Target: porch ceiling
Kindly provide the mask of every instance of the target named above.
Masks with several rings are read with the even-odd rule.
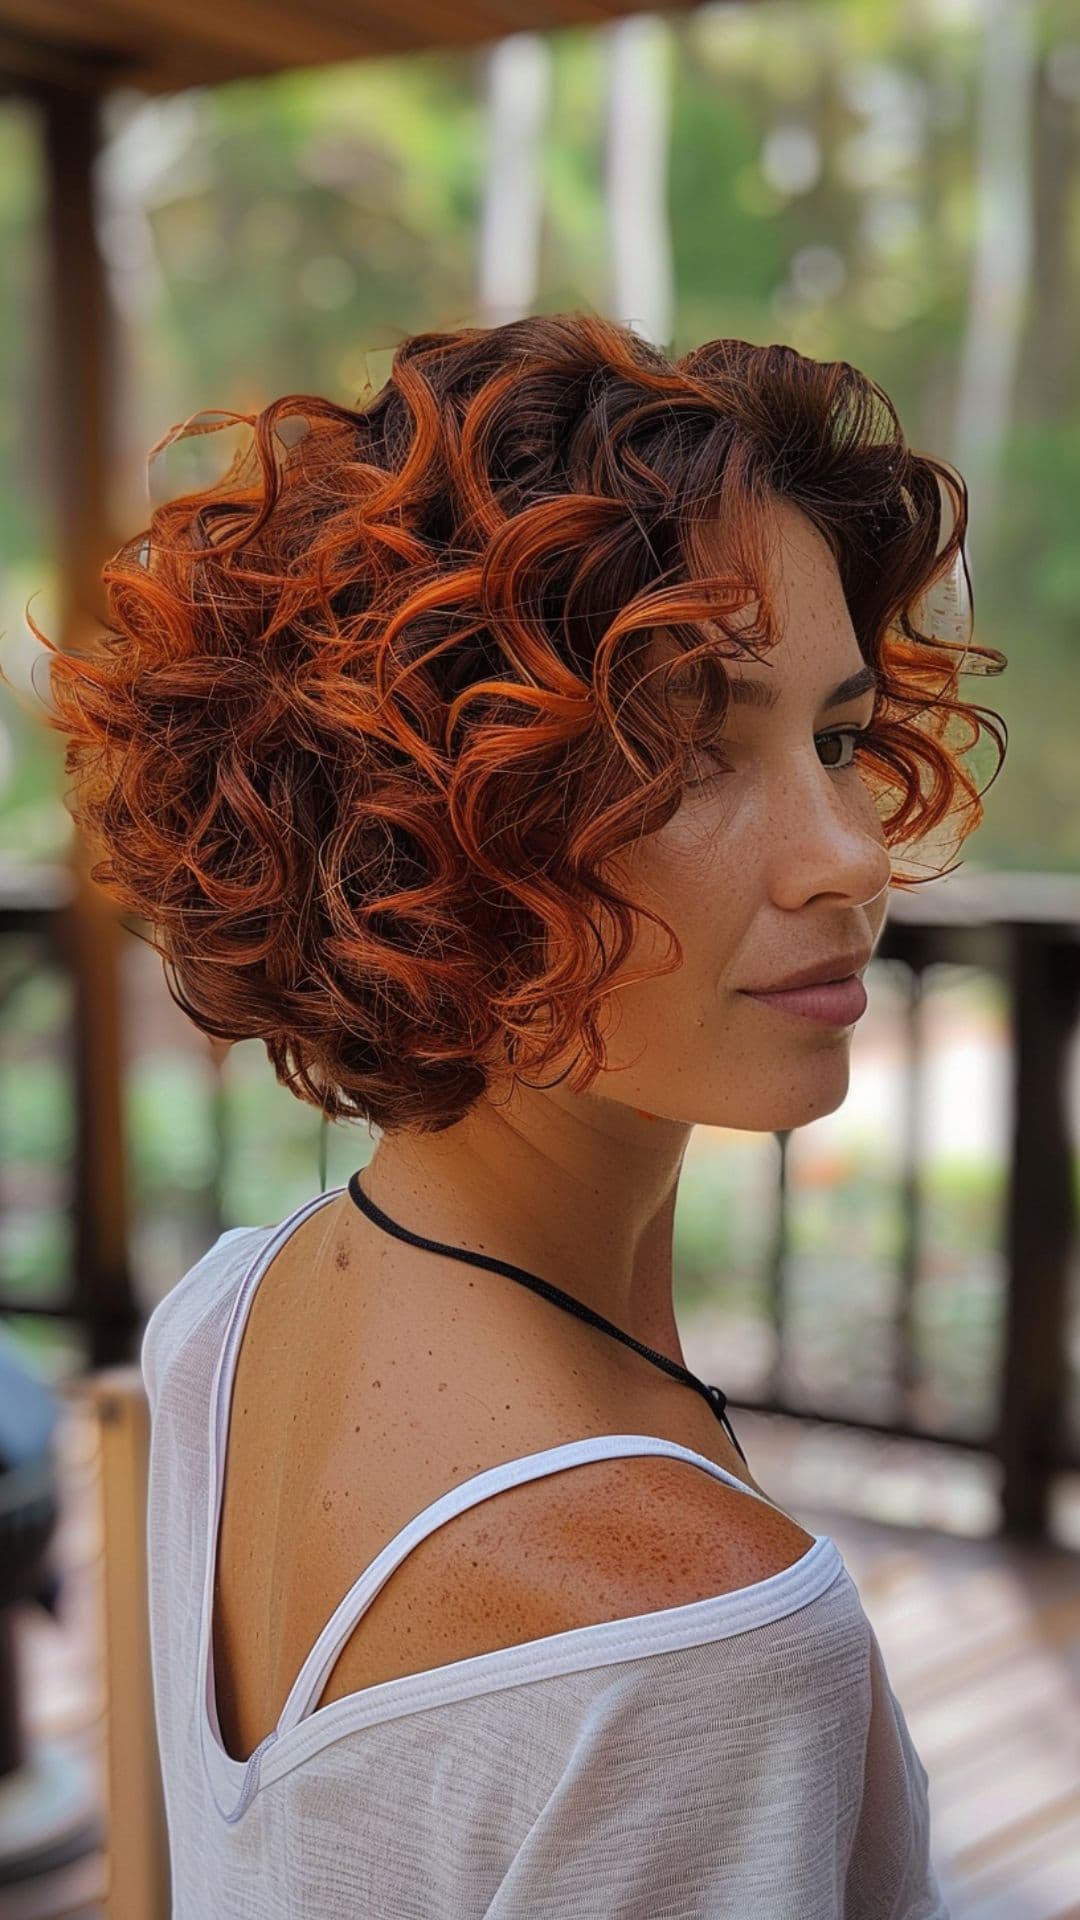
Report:
[[[598,25],[637,13],[690,11],[662,0],[399,0],[242,0],[82,0],[0,0],[0,92],[14,92],[47,82],[84,92],[125,85],[153,94],[335,62],[480,45],[523,30],[544,31]]]

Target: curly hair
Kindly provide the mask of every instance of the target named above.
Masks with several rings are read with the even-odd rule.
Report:
[[[385,386],[355,410],[315,395],[285,395],[254,413],[191,417],[156,443],[244,420],[253,435],[222,481],[154,508],[149,529],[124,543],[102,570],[111,624],[92,652],[51,651],[52,726],[66,735],[67,806],[97,859],[91,879],[153,932],[172,998],[207,1036],[263,1040],[278,1081],[331,1119],[361,1118],[383,1130],[441,1131],[462,1118],[502,1071],[542,1073],[574,1050],[570,1086],[584,1091],[606,1064],[600,1018],[644,914],[671,936],[674,956],[633,976],[648,979],[680,966],[683,950],[668,922],[611,885],[610,856],[667,823],[681,804],[688,744],[717,739],[729,694],[724,659],[763,651],[776,639],[764,565],[766,508],[780,498],[806,513],[834,554],[860,650],[880,675],[872,726],[859,751],[890,849],[919,847],[952,815],[963,840],[984,813],[964,759],[986,720],[1004,758],[1000,717],[955,696],[958,672],[1000,672],[1007,657],[970,641],[970,610],[953,638],[921,630],[919,608],[932,585],[962,575],[967,490],[945,462],[910,451],[888,396],[847,362],[818,363],[788,347],[716,339],[674,361],[627,327],[581,311],[404,338]],[[653,668],[647,651],[660,624],[674,637],[675,655]],[[723,534],[723,572],[702,566],[711,527]],[[753,627],[728,618],[753,604]],[[895,869],[891,887],[922,884]]]

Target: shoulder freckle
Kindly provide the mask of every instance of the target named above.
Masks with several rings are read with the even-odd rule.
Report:
[[[639,1612],[685,1603],[758,1583],[787,1568],[810,1549],[814,1538],[788,1516],[752,1496],[711,1480],[679,1461],[642,1459],[625,1462],[593,1462],[562,1478],[577,1483],[547,1503],[548,1515],[564,1549],[571,1554],[580,1593],[611,1604],[614,1611]]]

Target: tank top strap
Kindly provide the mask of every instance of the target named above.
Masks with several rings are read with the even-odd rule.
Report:
[[[214,1372],[210,1396],[210,1445],[217,1495],[210,1503],[208,1565],[214,1560],[222,1491],[224,1458],[227,1446],[235,1361],[255,1292],[269,1264],[291,1234],[311,1214],[344,1192],[344,1186],[326,1191],[303,1202],[279,1223],[257,1249],[236,1290]],[[219,1243],[232,1235],[252,1231],[245,1228],[229,1230],[219,1237]]]
[[[415,1515],[390,1541],[354,1582],[327,1622],[303,1664],[283,1706],[277,1729],[279,1736],[305,1718],[316,1705],[345,1642],[387,1580],[410,1552],[450,1519],[511,1486],[534,1480],[590,1461],[635,1456],[663,1456],[687,1461],[736,1489],[780,1512],[781,1508],[726,1469],[697,1452],[662,1436],[617,1433],[591,1436],[504,1461],[459,1483]]]

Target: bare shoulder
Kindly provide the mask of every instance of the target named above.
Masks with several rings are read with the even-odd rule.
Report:
[[[791,1566],[811,1548],[815,1538],[771,1503],[714,1477],[692,1463],[667,1457],[636,1456],[585,1463],[539,1483],[525,1553],[534,1562],[539,1544],[556,1558],[570,1626],[674,1607],[753,1585]]]
[[[766,1501],[716,1479],[700,1467],[670,1457],[636,1456],[588,1462],[509,1488],[454,1517],[418,1544],[378,1593],[358,1632],[348,1642],[322,1696],[324,1703],[365,1686],[594,1624],[676,1607],[755,1585],[795,1563],[814,1545],[814,1537]]]

